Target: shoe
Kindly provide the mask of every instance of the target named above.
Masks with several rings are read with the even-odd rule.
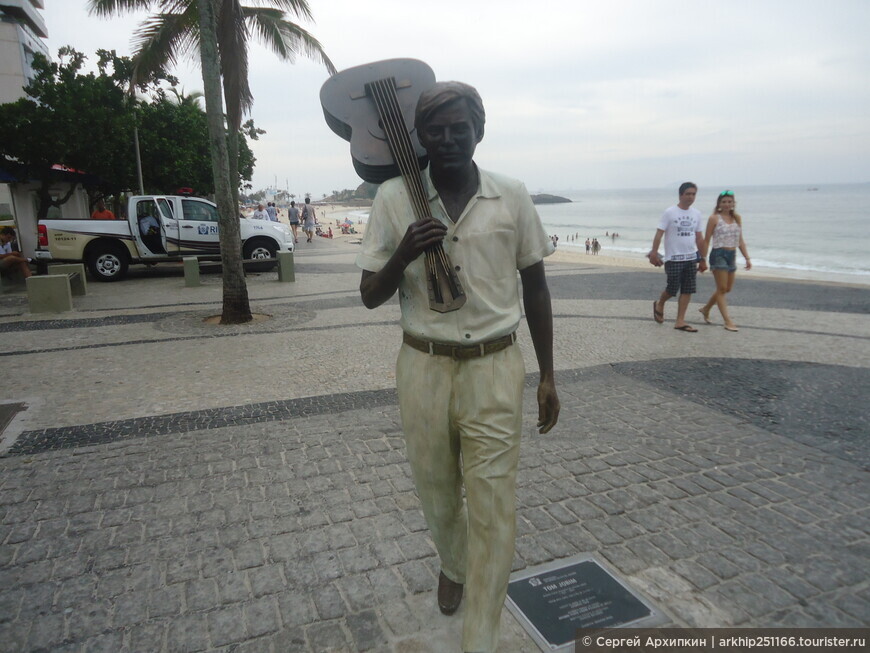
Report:
[[[680,330],[686,332],[690,332],[692,333],[697,332],[697,329],[689,325],[685,325],[681,326],[673,327],[677,330]]]
[[[731,325],[724,325],[724,329],[731,332],[738,332],[739,329],[735,326]]]
[[[438,595],[438,603],[440,611],[444,614],[449,616],[455,613],[460,604],[463,592],[464,585],[450,580],[442,571],[439,576]]]

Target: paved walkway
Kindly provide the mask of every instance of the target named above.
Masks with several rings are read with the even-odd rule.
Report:
[[[72,314],[31,316],[20,288],[0,294],[0,363],[6,376],[0,466],[0,651],[360,651],[437,652],[459,650],[460,618],[440,615],[434,595],[438,566],[405,460],[395,395],[393,365],[400,339],[395,302],[370,312],[359,303],[353,244],[322,241],[299,246],[296,284],[279,283],[275,273],[249,276],[253,309],[271,319],[236,327],[207,326],[202,319],[220,312],[220,277],[210,276],[200,288],[185,288],[180,270],[141,270],[121,284],[91,284]],[[738,278],[732,301],[739,334],[700,324],[697,335],[672,330],[674,305],[668,305],[664,326],[651,321],[651,304],[664,282],[661,272],[600,267],[584,263],[547,265],[554,302],[558,380],[563,409],[559,426],[546,437],[534,433],[533,391],[526,392],[515,569],[594,552],[680,626],[870,626],[868,449],[870,377],[870,293],[864,288]],[[537,651],[537,647],[505,610],[500,651]],[[537,368],[525,325],[519,339],[530,372]],[[712,279],[703,277],[699,297],[712,290]]]

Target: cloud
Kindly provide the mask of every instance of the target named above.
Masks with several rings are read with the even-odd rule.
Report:
[[[678,0],[602,2],[557,0],[536,5],[509,0],[497,3],[445,0],[433,6],[397,0],[311,2],[316,22],[309,26],[339,69],[385,58],[412,57],[426,61],[441,79],[461,79],[477,86],[487,107],[487,134],[476,155],[480,164],[524,179],[531,189],[654,186],[685,177],[706,183],[744,184],[865,181],[870,162],[870,136],[865,117],[870,109],[870,43],[863,31],[870,22],[870,2],[845,0],[823,6],[814,0],[695,2]],[[323,67],[304,60],[289,66],[258,45],[251,52],[251,84],[256,98],[252,118],[269,133],[252,145],[257,159],[254,187],[289,183],[292,191],[322,193],[359,184],[351,165],[348,145],[327,129],[317,96],[326,76]],[[84,0],[47,0],[44,14],[54,46],[69,42],[90,55],[97,46],[127,51],[136,19],[105,21],[87,17]],[[187,64],[179,74],[188,92],[202,87],[197,66]]]

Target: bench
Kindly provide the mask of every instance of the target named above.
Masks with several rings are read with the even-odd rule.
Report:
[[[185,283],[185,287],[195,287],[200,285],[200,271],[202,267],[220,267],[221,261],[200,261],[198,257],[194,256],[185,256],[183,259]],[[277,252],[276,257],[278,264],[278,281],[283,282],[295,282],[295,274],[293,252]],[[243,259],[242,264],[257,263],[262,263],[264,259]]]
[[[49,313],[69,311],[73,309],[72,300],[73,295],[80,296],[87,295],[87,286],[85,272],[83,264],[58,264],[49,266],[48,274],[32,276],[26,279],[29,308],[31,313]]]

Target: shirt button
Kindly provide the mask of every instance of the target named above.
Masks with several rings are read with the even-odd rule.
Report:
[[[471,338],[471,334],[466,333],[465,336],[468,340],[469,339]]]
[[[457,265],[456,267],[455,265],[455,270],[458,271],[462,270],[461,269],[459,265]]]
[[[457,236],[455,236],[451,239],[455,242],[459,242],[457,241],[459,240]]]

